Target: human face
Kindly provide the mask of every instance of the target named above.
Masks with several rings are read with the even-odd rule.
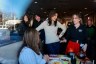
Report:
[[[92,26],[92,21],[90,20],[88,20],[87,24],[89,25],[87,26]]]
[[[24,21],[27,22],[28,21],[28,17],[25,15],[24,17]]]
[[[52,22],[53,21],[57,21],[56,20],[58,16],[57,12],[55,15],[51,17]]]
[[[80,19],[77,15],[73,15],[73,22],[75,25],[79,23],[80,23]]]
[[[36,15],[35,18],[37,21],[40,21],[40,16]]]

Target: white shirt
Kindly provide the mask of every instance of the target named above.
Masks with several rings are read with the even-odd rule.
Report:
[[[42,60],[42,54],[38,55],[31,49],[27,47],[24,47],[20,53],[19,59],[19,63],[22,64],[46,64],[46,62],[43,58]]]
[[[61,36],[65,33],[66,29],[66,26],[62,25],[61,23],[57,21],[57,26],[52,25],[50,26],[48,25],[48,21],[47,20],[45,21],[35,29],[38,31],[41,31],[39,30],[44,29],[45,33],[45,36],[46,42],[44,43],[48,44],[56,42],[59,42],[59,37],[63,37]],[[59,36],[57,34],[57,29],[60,28],[63,30]]]

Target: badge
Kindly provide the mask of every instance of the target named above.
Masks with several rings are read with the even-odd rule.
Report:
[[[77,31],[81,32],[84,30],[80,29]]]

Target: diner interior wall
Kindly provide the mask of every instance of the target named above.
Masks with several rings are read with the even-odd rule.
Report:
[[[94,24],[96,27],[96,12],[93,17]]]

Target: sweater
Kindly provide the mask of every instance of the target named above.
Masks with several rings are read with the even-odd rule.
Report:
[[[38,31],[42,30],[43,28],[45,32],[45,44],[51,44],[49,43],[59,42],[59,38],[62,37],[66,30],[66,26],[62,25],[61,23],[57,21],[57,26],[52,25],[50,26],[48,25],[48,21],[47,20],[45,21],[42,23],[41,22],[41,26],[40,24],[36,29]],[[62,30],[62,31],[58,37],[57,32],[58,28],[61,28]]]

